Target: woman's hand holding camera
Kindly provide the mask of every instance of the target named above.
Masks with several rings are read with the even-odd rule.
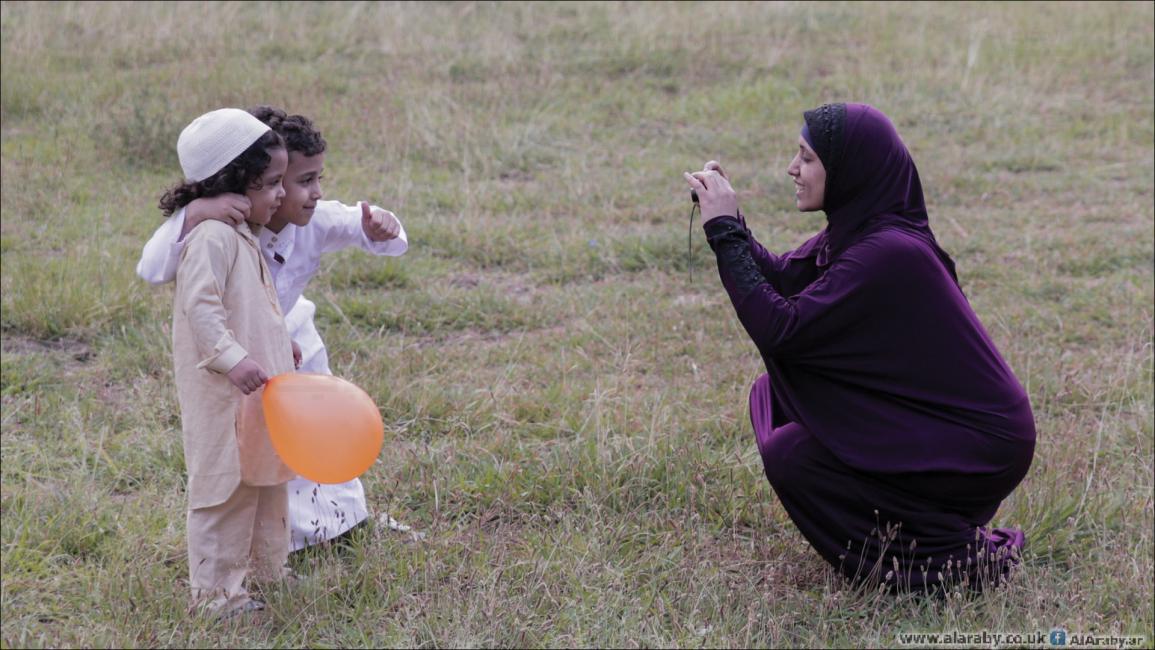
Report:
[[[737,217],[739,208],[736,195],[724,171],[716,161],[709,161],[704,167],[703,171],[691,173],[684,173],[684,177],[691,188],[697,194],[703,222],[719,216],[732,216]]]

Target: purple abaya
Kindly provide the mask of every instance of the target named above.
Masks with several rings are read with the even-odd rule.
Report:
[[[824,558],[852,579],[881,580],[899,588],[932,589],[944,580],[977,586],[1007,571],[1025,540],[1019,531],[984,529],[1001,502],[1023,479],[1034,453],[1035,429],[1028,397],[992,342],[958,286],[952,259],[938,246],[929,227],[917,170],[891,122],[878,110],[862,104],[838,104],[807,112],[808,137],[827,170],[826,201],[828,228],[794,251],[777,257],[755,242],[740,215],[713,218],[703,226],[718,260],[720,276],[740,320],[761,353],[768,372],[754,383],[750,396],[751,416],[766,475],[798,529]]]

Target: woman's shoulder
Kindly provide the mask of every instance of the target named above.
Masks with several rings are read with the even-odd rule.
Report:
[[[878,229],[865,235],[859,240],[847,248],[846,254],[865,256],[878,256],[882,255],[894,259],[919,259],[932,252],[930,246],[914,233],[899,227],[890,226]]]
[[[839,260],[850,266],[856,267],[861,271],[869,271],[868,275],[876,282],[906,284],[915,278],[928,276],[933,268],[941,264],[930,245],[915,234],[904,229],[888,227],[867,234],[845,251]]]

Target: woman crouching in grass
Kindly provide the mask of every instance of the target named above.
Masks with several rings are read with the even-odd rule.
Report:
[[[778,256],[763,249],[747,228],[728,178],[717,162],[684,177],[699,197],[706,236],[716,256],[721,280],[746,331],[757,346],[767,370],[751,387],[751,417],[766,476],[794,523],[820,555],[855,582],[886,585],[892,589],[939,592],[961,584],[977,590],[1007,577],[1026,540],[1020,530],[986,528],[1003,499],[1021,482],[1032,461],[1036,433],[1028,396],[998,351],[959,287],[954,263],[932,234],[915,163],[888,118],[875,108],[861,104],[829,104],[806,112],[797,154],[787,169],[795,184],[798,210],[825,210],[828,227],[793,251]]]

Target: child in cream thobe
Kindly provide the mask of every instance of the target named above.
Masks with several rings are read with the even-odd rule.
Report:
[[[294,475],[272,450],[260,403],[261,389],[246,397],[225,375],[246,356],[262,366],[269,377],[294,370],[292,350],[270,274],[247,223],[234,227],[218,222],[205,222],[186,237],[176,278],[173,315],[173,351],[188,480],[188,556],[193,602],[224,613],[244,606],[251,600],[243,584],[250,567],[257,578],[272,580],[283,576],[288,546],[286,481]]]

